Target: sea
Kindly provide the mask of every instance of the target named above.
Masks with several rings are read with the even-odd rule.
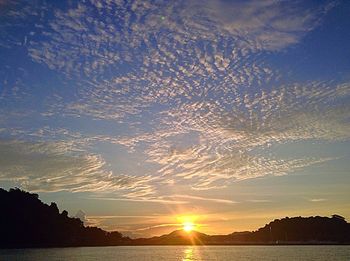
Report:
[[[104,247],[86,247],[64,248],[30,249],[0,249],[0,260],[10,261],[14,260],[27,261],[48,261],[63,260],[82,261],[99,260],[106,261],[110,260],[141,261],[153,261],[162,260],[177,261],[222,260],[275,261],[297,261],[319,260],[330,261],[350,261],[350,246],[331,246],[326,246],[126,246]]]

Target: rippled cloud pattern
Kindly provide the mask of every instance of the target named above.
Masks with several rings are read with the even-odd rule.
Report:
[[[32,191],[60,191],[110,193],[114,196],[128,199],[169,200],[167,190],[178,186],[191,191],[204,191],[227,187],[236,181],[273,176],[288,175],[316,164],[326,164],[343,155],[331,154],[303,153],[304,148],[315,143],[334,145],[338,142],[350,141],[350,82],[344,77],[310,73],[310,77],[298,77],[298,68],[282,58],[306,41],[308,36],[322,27],[327,16],[342,3],[331,1],[321,1],[317,4],[309,4],[298,1],[223,1],[206,0],[202,1],[96,0],[57,2],[39,1],[0,1],[0,50],[2,54],[0,97],[0,180],[12,182]],[[281,157],[274,149],[287,149],[294,144],[300,144],[300,152]]]

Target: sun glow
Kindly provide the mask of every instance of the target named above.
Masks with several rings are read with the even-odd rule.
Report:
[[[198,226],[195,224],[195,220],[198,218],[194,216],[182,216],[177,218],[182,227],[183,230],[188,233],[195,229]]]
[[[191,232],[194,228],[195,225],[191,222],[187,222],[183,223],[183,230],[187,232]]]

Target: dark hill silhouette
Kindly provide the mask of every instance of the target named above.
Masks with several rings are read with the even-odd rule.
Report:
[[[334,214],[332,218],[324,217],[298,217],[277,219],[254,232],[237,232],[227,235],[208,235],[194,231],[189,233],[184,231],[177,230],[169,234],[158,237],[148,238],[142,238],[133,240],[133,244],[140,245],[186,245],[190,244],[203,245],[249,245],[270,244],[274,245],[279,244],[350,244],[350,224],[345,221],[345,219]]]
[[[76,246],[89,246],[116,245],[131,239],[127,238],[123,238],[121,233],[117,232],[108,232],[96,227],[85,227],[80,219],[68,217],[68,212],[65,210],[60,213],[56,204],[47,205],[40,201],[37,194],[33,194],[17,189],[10,189],[8,192],[0,188],[0,207],[1,211],[0,218],[0,247],[4,248],[21,247],[53,247]]]
[[[275,220],[254,232],[244,232],[234,233],[224,236],[212,236],[210,243],[214,244],[218,242],[221,243],[224,241],[236,244],[311,244],[350,244],[350,224],[346,222],[344,218],[337,215],[333,215],[332,218],[316,216],[317,217],[298,217],[278,219]]]
[[[68,212],[64,210],[60,213],[55,202],[48,205],[40,201],[37,194],[29,193],[16,188],[7,191],[0,188],[0,248],[47,247],[90,246],[129,245],[188,245],[192,244],[217,245],[262,244],[350,244],[350,224],[346,222],[344,218],[338,215],[334,215],[330,218],[326,217],[298,217],[278,219],[253,232],[237,232],[227,235],[207,235],[196,231],[186,232],[182,230],[177,230],[163,236],[148,238],[131,239],[116,231],[108,232],[96,227],[85,227],[80,219],[68,217]]]
[[[205,243],[203,242],[208,242],[210,236],[196,231],[187,232],[183,230],[175,230],[169,234],[160,236],[159,237],[145,238],[134,239],[133,242],[136,245],[190,245],[194,244],[197,245],[201,245]]]

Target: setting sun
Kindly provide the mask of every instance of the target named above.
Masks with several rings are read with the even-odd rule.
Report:
[[[184,223],[183,224],[183,230],[185,230],[187,232],[191,232],[194,228],[195,225],[191,222],[186,222]]]
[[[190,215],[191,216],[183,216],[177,217],[178,222],[179,222],[182,227],[183,230],[187,232],[191,232],[193,230],[198,226],[195,221],[196,221],[198,217]]]

